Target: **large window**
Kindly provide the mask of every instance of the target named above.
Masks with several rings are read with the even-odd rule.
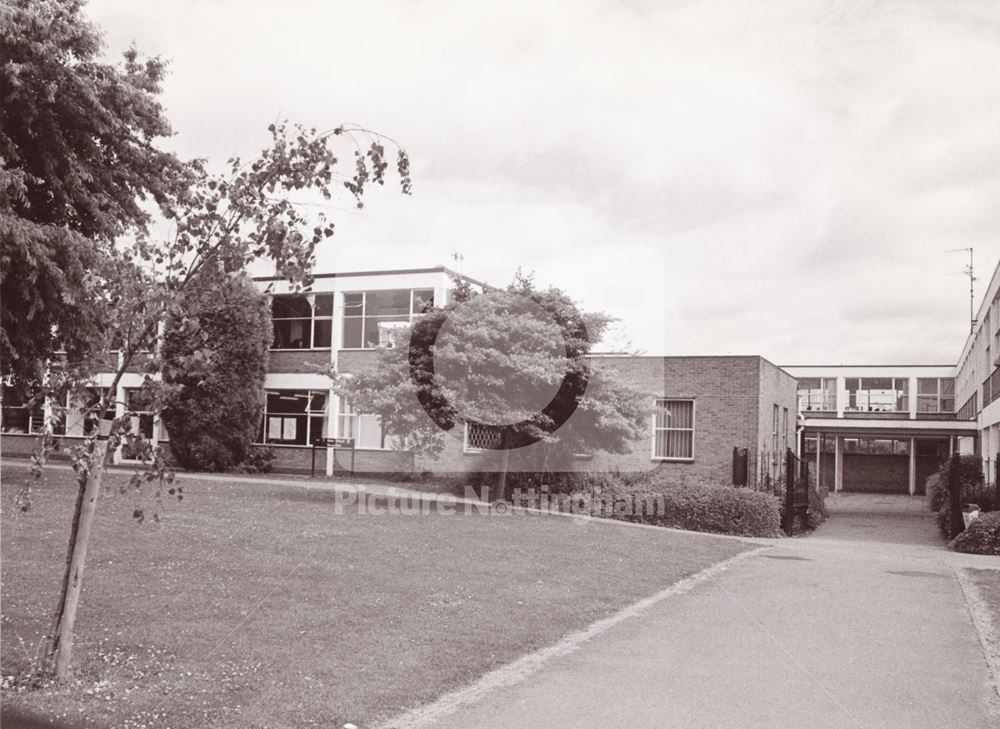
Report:
[[[799,411],[836,411],[836,378],[803,378],[798,380]]]
[[[693,444],[695,421],[693,400],[656,399],[655,404],[653,438],[653,458],[660,460],[693,460]]]
[[[955,382],[953,378],[918,378],[917,385],[917,413],[950,413],[955,411]]]
[[[130,418],[130,433],[141,437],[147,441],[154,441],[154,410],[147,391],[140,388],[125,388],[125,401],[127,413]],[[142,460],[145,454],[145,449],[139,444],[133,449],[127,441],[122,444],[122,458],[126,460]]]
[[[317,439],[325,437],[326,408],[328,392],[323,391],[289,390],[267,391],[261,442],[282,445],[310,445]]]
[[[347,349],[374,348],[380,346],[393,346],[393,331],[408,327],[414,316],[424,313],[433,305],[433,289],[400,289],[344,293],[343,334],[342,347]]]
[[[103,414],[97,409],[101,399],[109,392],[109,388],[101,387],[89,387],[84,391],[85,409],[83,419],[83,433],[87,436],[96,435],[99,431],[99,421],[104,420],[113,421],[116,416],[116,404],[113,398],[108,397],[107,407]]]
[[[328,293],[308,294],[276,295],[272,297],[273,349],[322,349],[331,347],[333,315],[333,293]]]
[[[846,380],[847,400],[844,410],[860,412],[908,412],[909,408],[908,391],[908,378],[849,378]]]
[[[27,400],[19,396],[14,388],[3,385],[2,416],[0,423],[0,431],[7,433],[39,433],[43,430],[44,418],[44,408],[41,399],[34,401]]]
[[[356,448],[371,449],[387,449],[387,438],[383,432],[380,418],[375,415],[357,413],[345,399],[340,400],[340,412],[338,416],[340,437],[354,439]]]
[[[843,441],[844,452],[848,454],[891,455],[907,455],[909,451],[909,439],[884,439],[864,437],[854,438],[846,436]]]

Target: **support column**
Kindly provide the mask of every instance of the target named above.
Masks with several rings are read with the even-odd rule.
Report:
[[[339,373],[338,353],[343,340],[343,324],[344,302],[343,292],[335,291],[333,295],[333,316],[331,330],[331,340],[330,367],[332,372]],[[340,438],[339,427],[340,399],[331,387],[328,393],[325,438]],[[326,462],[325,473],[328,478],[333,476],[335,464],[335,450],[329,446],[326,450]]]
[[[915,495],[916,487],[916,465],[915,442],[915,438],[911,437],[909,440],[909,493],[911,496]]]
[[[835,460],[834,489],[834,493],[841,491],[843,487],[843,449],[842,436],[835,436]]]
[[[823,444],[823,437],[822,433],[817,433],[816,440],[816,480],[817,490],[821,484],[821,460]]]

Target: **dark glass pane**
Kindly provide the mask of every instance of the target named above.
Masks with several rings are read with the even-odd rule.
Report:
[[[363,319],[359,318],[345,318],[343,321],[343,339],[342,348],[361,348],[363,343],[363,338],[362,334],[363,328]]]
[[[938,382],[937,378],[918,378],[917,384],[918,394],[923,395],[938,395]]]
[[[862,385],[862,389],[871,390],[889,390],[893,389],[893,380],[890,378],[864,378],[861,383]]]
[[[954,397],[942,397],[940,402],[940,406],[941,412],[955,412],[955,402]]]
[[[365,316],[408,316],[410,312],[410,289],[374,291],[366,292],[366,299]]]
[[[307,391],[285,391],[283,392],[267,392],[267,399],[266,410],[269,415],[274,413],[287,414],[305,413],[308,403],[309,397]]]
[[[314,443],[319,439],[324,438],[324,417],[312,416],[310,419],[310,443]]]
[[[310,411],[313,412],[322,412],[325,410],[327,394],[319,392],[315,392],[311,394]]]
[[[278,319],[283,318],[312,317],[312,308],[306,296],[299,294],[293,295],[280,295],[272,297],[272,318]]]
[[[314,326],[314,334],[315,338],[313,344],[313,348],[328,348],[331,346],[332,334],[332,320],[316,320]]]
[[[820,389],[820,378],[802,378],[798,380],[798,390],[805,390]]]
[[[432,288],[425,290],[414,290],[412,300],[412,313],[417,314],[424,313],[433,307],[434,299],[434,292]]]
[[[371,317],[365,317],[364,322],[364,339],[363,348],[373,348],[378,346],[379,340],[378,319]]]
[[[951,378],[944,378],[940,380],[940,393],[943,395],[955,395],[955,380]]]
[[[333,310],[333,294],[316,294],[315,299],[315,316],[320,317],[328,317],[332,316]]]
[[[363,293],[348,293],[344,295],[344,317],[357,316],[362,316],[363,312],[363,305],[364,297]]]
[[[277,349],[292,349],[311,348],[311,337],[310,333],[311,319],[294,319],[290,320],[274,320],[274,336],[272,348]]]

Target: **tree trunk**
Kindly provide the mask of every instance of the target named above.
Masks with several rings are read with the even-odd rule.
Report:
[[[501,443],[502,447],[501,456],[500,471],[498,477],[497,496],[497,500],[506,500],[507,480],[509,466],[510,450],[510,441],[508,433],[505,430],[501,437]]]
[[[104,465],[108,444],[106,439],[95,440],[91,456],[91,464],[89,470],[82,472],[78,478],[79,490],[72,522],[64,578],[52,632],[50,646],[47,658],[50,666],[54,666],[55,677],[58,682],[68,679],[71,667],[74,633],[74,625],[82,587],[82,579],[89,540],[104,473]]]

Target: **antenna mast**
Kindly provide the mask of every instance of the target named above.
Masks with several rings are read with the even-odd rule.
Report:
[[[974,310],[974,283],[976,279],[974,275],[974,259],[972,246],[966,248],[948,249],[946,252],[968,252],[969,256],[969,263],[961,273],[969,278],[969,287],[970,334],[974,331],[976,322]]]

